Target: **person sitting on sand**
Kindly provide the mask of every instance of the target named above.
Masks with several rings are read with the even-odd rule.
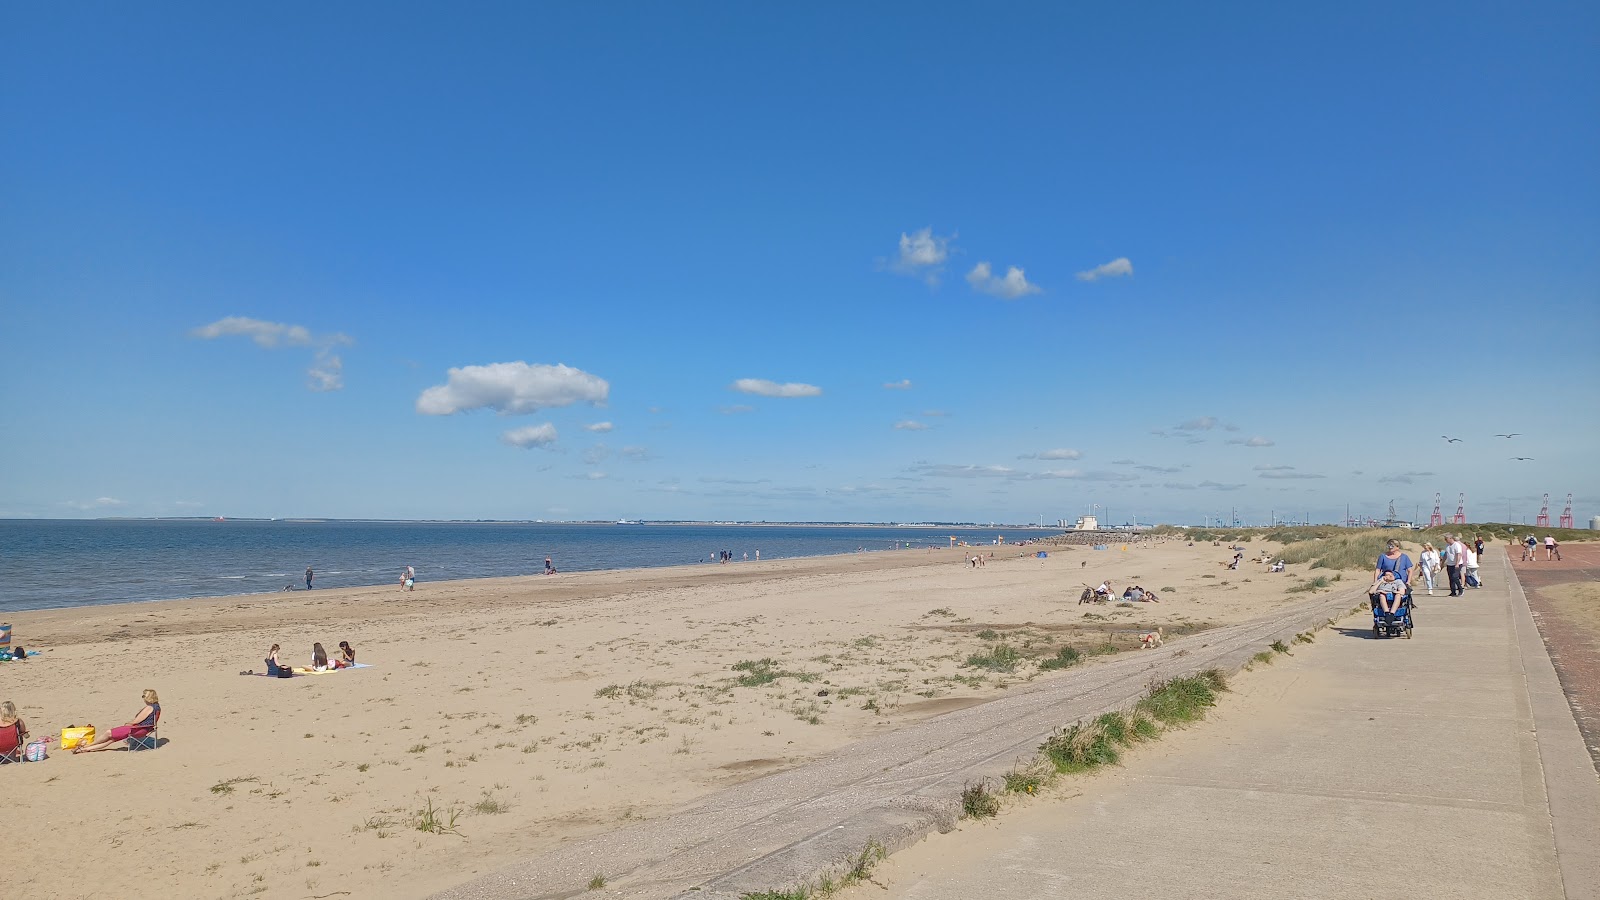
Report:
[[[1385,616],[1392,618],[1397,611],[1406,591],[1406,586],[1405,582],[1397,580],[1393,571],[1385,571],[1381,579],[1375,582],[1368,593],[1376,598]]]
[[[161,714],[161,708],[157,692],[147,688],[142,695],[144,706],[132,721],[124,725],[115,727],[103,734],[98,734],[95,743],[86,746],[81,745],[73,749],[73,753],[96,752],[108,749],[112,744],[126,740],[130,737],[147,737],[157,725]]]
[[[13,762],[22,762],[23,752],[27,744],[28,732],[26,724],[20,719],[17,709],[12,701],[0,702],[0,763]]]
[[[346,641],[339,641],[340,654],[339,657],[335,662],[335,668],[347,668],[353,666],[356,660],[356,655],[352,646]]]
[[[284,677],[288,667],[283,666],[279,658],[280,645],[275,643],[270,648],[267,656],[265,660],[268,675],[272,677]]]
[[[311,670],[315,672],[319,672],[326,671],[329,667],[329,661],[325,650],[319,641],[314,644]]]
[[[1285,560],[1279,559],[1270,567],[1269,572],[1274,573],[1279,573],[1284,571],[1286,567]]]
[[[1139,585],[1134,585],[1125,592],[1124,597],[1134,602],[1141,602],[1145,600],[1146,596],[1146,592]]]

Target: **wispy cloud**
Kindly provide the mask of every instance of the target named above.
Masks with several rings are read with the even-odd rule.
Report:
[[[1163,488],[1171,490],[1196,490],[1196,485],[1187,483],[1171,482],[1167,482],[1162,485]]]
[[[912,466],[910,471],[925,475],[936,477],[967,478],[1010,477],[1018,470],[1002,466],[992,466],[923,463]]]
[[[1129,258],[1121,257],[1090,269],[1076,274],[1077,279],[1086,282],[1093,282],[1105,278],[1111,278],[1129,276],[1133,275],[1133,268]]]
[[[1184,431],[1210,431],[1220,423],[1214,416],[1203,416],[1191,419],[1174,426],[1175,430]]]
[[[1236,484],[1222,483],[1208,480],[1198,484],[1198,488],[1222,491],[1232,491],[1241,489],[1246,485],[1240,484]]]
[[[322,351],[317,354],[307,372],[308,381],[307,385],[310,390],[317,392],[323,392],[340,390],[343,386],[342,371],[342,359],[337,355],[327,351]]]
[[[304,326],[243,317],[233,316],[190,330],[190,336],[204,341],[228,337],[245,337],[263,349],[298,348],[315,348],[315,355],[307,371],[307,388],[316,392],[336,391],[343,387],[341,358],[331,351],[335,346],[353,344],[351,337],[342,333],[316,334]]]
[[[607,421],[588,424],[583,426],[586,431],[597,433],[607,433],[614,430],[613,422]]]
[[[1282,465],[1267,465],[1266,464],[1253,466],[1254,470],[1259,472],[1272,471],[1286,471],[1294,469],[1294,466]]]
[[[1039,452],[1019,455],[1018,459],[1059,460],[1077,460],[1082,458],[1082,453],[1076,449],[1066,448],[1057,448]]]
[[[609,477],[607,473],[599,471],[591,471],[578,475],[570,476],[576,479],[583,480],[602,480]]]
[[[737,380],[730,385],[730,389],[743,393],[767,397],[780,398],[814,397],[822,395],[822,389],[814,385],[802,383],[779,383],[765,379],[743,378]]]
[[[1246,439],[1240,438],[1227,439],[1226,443],[1232,445],[1238,445],[1255,448],[1268,447],[1275,446],[1275,442],[1267,438],[1258,435]]]
[[[1391,475],[1384,476],[1377,479],[1381,483],[1386,483],[1413,484],[1419,479],[1432,477],[1435,473],[1428,471],[1410,471]]]
[[[718,407],[718,412],[724,415],[736,415],[749,413],[755,410],[753,406],[741,404],[727,405]]]
[[[892,382],[887,382],[883,384],[883,388],[893,390],[910,390],[913,386],[911,379],[901,379],[903,380]]]
[[[598,465],[610,457],[610,450],[608,446],[602,443],[586,448],[582,451],[582,459],[585,464],[590,465]]]
[[[638,462],[647,461],[655,458],[653,453],[647,447],[639,445],[623,446],[618,452],[619,456],[628,460]]]
[[[1284,480],[1298,480],[1321,479],[1326,477],[1321,474],[1279,470],[1280,471],[1264,471],[1259,473],[1258,477],[1263,479]]]
[[[1182,471],[1182,467],[1165,467],[1146,464],[1134,465],[1134,468],[1144,471],[1163,474],[1175,474]]]
[[[609,396],[609,383],[597,376],[565,365],[530,364],[521,361],[448,369],[447,383],[427,388],[416,398],[416,412],[426,415],[448,415],[484,408],[492,409],[503,415],[528,414],[547,408],[562,407],[581,402],[603,405]]]
[[[1003,277],[994,276],[989,262],[981,261],[965,276],[968,283],[977,291],[1005,299],[1017,299],[1030,294],[1040,293],[1042,289],[1036,285],[1027,281],[1023,269],[1015,266],[1009,267]]]
[[[1111,461],[1111,465],[1137,465],[1136,461],[1131,459],[1119,459]]]
[[[893,428],[897,430],[912,431],[917,431],[926,430],[930,428],[928,424],[913,420],[904,420],[894,424]]]
[[[558,438],[557,428],[549,422],[538,425],[527,426],[503,432],[501,436],[501,441],[511,446],[527,449],[538,447],[547,447],[555,442]]]
[[[103,496],[90,501],[67,501],[65,505],[80,510],[109,509],[125,506],[126,502],[118,498]]]

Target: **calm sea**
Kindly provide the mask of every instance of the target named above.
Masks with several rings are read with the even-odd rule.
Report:
[[[976,545],[1046,534],[1041,530],[786,526],[365,523],[352,522],[0,520],[0,612],[190,597],[277,592],[290,583],[301,589],[306,566],[315,569],[314,586],[324,588],[394,583],[404,565],[414,566],[419,581],[532,574],[541,571],[547,555],[562,572],[706,563],[723,550],[732,550],[737,561],[760,550],[762,560],[947,543],[950,535]]]

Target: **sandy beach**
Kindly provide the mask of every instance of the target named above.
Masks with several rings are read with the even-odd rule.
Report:
[[[381,587],[67,609],[9,614],[18,643],[45,651],[37,659],[0,666],[0,699],[14,700],[35,738],[71,724],[121,725],[138,711],[140,690],[156,688],[164,705],[159,751],[69,755],[0,770],[10,813],[6,853],[19,891],[127,892],[129,884],[159,884],[169,896],[421,897],[558,842],[678,807],[715,788],[799,764],[871,733],[992,699],[1024,680],[1071,676],[1037,666],[1066,644],[1083,651],[1136,648],[1138,631],[1161,625],[1171,641],[1305,598],[1286,589],[1305,580],[1304,565],[1268,575],[1254,544],[1241,571],[1226,571],[1227,548],[1170,541],[1091,549],[998,547],[982,569],[966,565],[967,549],[885,552],[769,562],[418,584],[414,593]],[[244,676],[276,641],[295,665],[307,663],[314,640],[330,648],[348,639],[371,668],[283,680]],[[1161,604],[1078,605],[1082,585],[1103,580],[1158,590]],[[965,664],[1000,643],[1025,657],[1008,673]]]

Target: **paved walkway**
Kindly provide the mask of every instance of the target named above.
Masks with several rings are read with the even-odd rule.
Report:
[[[889,859],[873,884],[853,889],[848,897],[961,900],[977,897],[1254,898],[1600,898],[1600,783],[1503,551],[1486,559],[1487,584],[1463,598],[1422,597],[1415,640],[1374,640],[1365,614],[1351,618],[1257,679],[1207,723],[1133,756],[1124,768],[1083,782],[1080,796],[1036,801],[991,823],[967,823],[955,834],[936,836]]]

